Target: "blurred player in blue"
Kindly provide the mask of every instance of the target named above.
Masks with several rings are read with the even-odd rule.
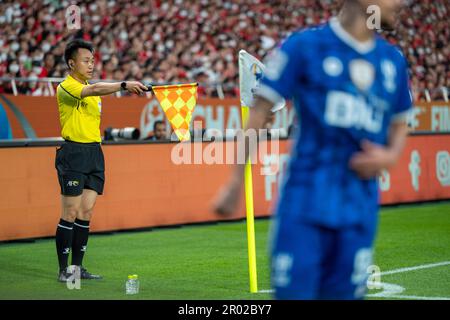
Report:
[[[266,59],[267,71],[257,90],[247,129],[260,129],[273,105],[283,98],[292,100],[300,120],[300,128],[293,146],[287,174],[282,186],[273,224],[271,255],[272,265],[271,279],[276,299],[363,299],[367,286],[368,268],[372,263],[372,249],[376,232],[379,200],[377,177],[381,170],[391,168],[399,159],[407,135],[406,114],[412,105],[407,72],[407,63],[398,49],[379,37],[369,23],[367,8],[375,4],[379,10],[382,29],[393,28],[403,2],[396,0],[345,0],[340,13],[326,24],[294,33]],[[215,201],[215,212],[224,215],[236,212],[243,185],[244,165],[237,165],[229,183],[222,189]]]

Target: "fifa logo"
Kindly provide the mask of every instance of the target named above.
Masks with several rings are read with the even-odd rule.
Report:
[[[437,178],[442,186],[447,187],[445,186],[450,186],[450,156],[449,152],[445,151],[439,151],[436,155],[436,174]]]
[[[411,156],[409,165],[409,169],[411,176],[411,183],[414,189],[414,190],[418,191],[419,189],[419,177],[421,173],[420,162],[420,155],[418,151],[414,149],[411,153]]]

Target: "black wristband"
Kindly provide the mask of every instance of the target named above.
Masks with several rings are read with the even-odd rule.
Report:
[[[127,89],[126,86],[126,82],[124,81],[125,82],[121,82],[121,88],[122,90],[126,90]]]

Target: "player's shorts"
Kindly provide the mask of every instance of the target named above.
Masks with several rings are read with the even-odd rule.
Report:
[[[279,221],[278,217],[273,224],[274,229],[272,253],[272,286],[275,290],[275,298],[292,300],[315,299],[362,299],[367,290],[367,281],[372,263],[372,249],[376,226],[368,227],[357,226],[340,229],[332,229],[293,220],[286,219]]]
[[[69,141],[65,141],[56,151],[55,165],[62,195],[71,196],[76,196],[81,195],[84,189],[90,189],[96,191],[100,196],[103,192],[105,177],[104,172],[105,168],[104,161],[104,157],[100,143],[80,143]]]

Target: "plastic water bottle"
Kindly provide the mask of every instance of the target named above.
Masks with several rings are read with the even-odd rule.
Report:
[[[139,283],[138,276],[136,275],[129,275],[125,285],[126,289],[126,294],[129,295],[138,294],[139,292]]]

